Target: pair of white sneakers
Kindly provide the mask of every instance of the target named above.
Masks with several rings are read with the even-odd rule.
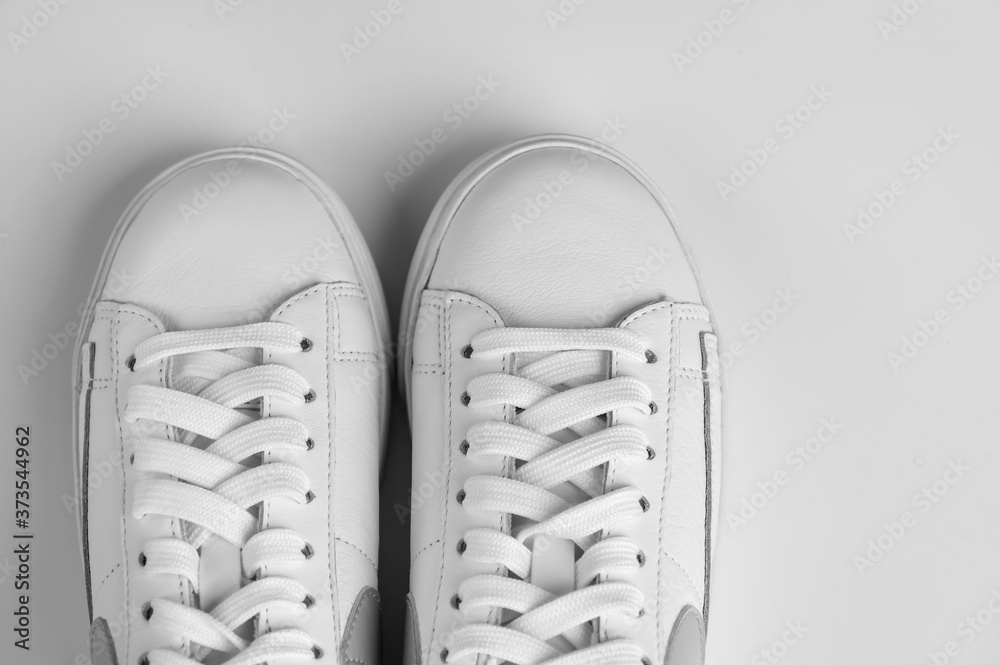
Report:
[[[671,223],[669,208],[650,181],[623,156],[598,143],[564,135],[523,140],[486,155],[463,172],[442,196],[420,240],[405,290],[398,344],[390,343],[388,315],[374,264],[344,203],[303,166],[270,151],[245,149],[212,152],[178,164],[151,183],[126,210],[103,259],[82,327],[76,363],[77,459],[92,660],[95,665],[145,665],[330,663],[372,665],[379,663],[378,492],[394,360],[406,396],[413,440],[410,581],[404,636],[405,664],[451,663],[690,665],[702,663],[718,499],[721,419],[718,344],[692,265]]]

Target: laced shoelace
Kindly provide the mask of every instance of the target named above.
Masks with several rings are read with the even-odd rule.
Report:
[[[493,358],[514,353],[519,362],[513,374],[493,373],[471,379],[461,400],[469,407],[512,406],[516,410],[511,422],[483,421],[471,427],[459,450],[469,456],[503,456],[517,461],[510,477],[472,476],[458,496],[465,508],[510,515],[515,521],[510,534],[491,528],[472,528],[457,547],[471,561],[502,567],[509,575],[477,575],[464,580],[452,602],[469,622],[453,630],[441,658],[450,663],[473,655],[517,664],[590,665],[637,665],[651,662],[632,638],[645,604],[643,593],[631,583],[606,579],[605,575],[632,571],[645,564],[645,555],[634,540],[625,536],[600,537],[605,528],[635,520],[651,506],[638,487],[624,487],[604,492],[605,465],[636,463],[654,457],[644,433],[636,426],[609,423],[609,414],[630,408],[651,415],[657,408],[647,384],[631,376],[608,378],[608,353],[652,364],[657,358],[638,333],[624,329],[553,329],[501,328],[480,332],[462,352],[466,357]],[[533,548],[542,538],[568,539],[584,553],[576,559],[573,590],[560,596],[530,582]],[[616,631],[598,644],[593,633],[596,621],[616,616]],[[572,502],[552,489],[569,482],[583,493],[580,501]],[[482,623],[483,616],[501,616],[500,623]],[[571,645],[568,649],[557,649],[552,642]],[[574,438],[566,443],[565,429]]]
[[[288,500],[306,504],[313,497],[306,472],[292,462],[278,461],[249,467],[242,462],[270,451],[304,452],[314,446],[303,423],[288,417],[260,418],[259,400],[266,397],[300,404],[316,398],[301,374],[279,364],[261,364],[262,348],[274,353],[307,352],[312,345],[295,327],[276,321],[228,328],[162,333],[140,343],[126,365],[135,372],[169,357],[173,361],[172,388],[141,384],[130,388],[124,417],[128,423],[143,419],[174,426],[177,442],[155,437],[138,438],[131,461],[136,470],[154,476],[137,481],[132,516],[161,515],[181,520],[180,536],[155,538],[145,543],[139,560],[145,575],[178,575],[199,593],[199,547],[215,534],[241,549],[242,573],[248,582],[209,612],[168,599],[153,598],[142,610],[151,625],[190,642],[195,659],[167,648],[152,649],[138,661],[144,665],[196,665],[214,650],[231,655],[227,665],[250,665],[278,659],[313,659],[322,655],[312,638],[301,627],[314,600],[305,587],[291,578],[259,576],[263,566],[300,562],[312,556],[313,549],[296,530],[276,528],[260,530],[252,508],[266,500]],[[248,640],[237,633],[239,626],[266,610],[281,610],[290,616],[289,626]],[[208,446],[192,445],[211,440]]]

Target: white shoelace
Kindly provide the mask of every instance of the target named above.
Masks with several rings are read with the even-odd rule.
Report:
[[[315,659],[315,641],[299,627],[278,629],[247,641],[235,629],[267,609],[280,609],[292,615],[292,626],[301,626],[314,599],[295,579],[258,576],[263,566],[298,562],[312,556],[313,549],[294,529],[258,529],[258,518],[248,511],[265,500],[288,500],[306,504],[312,498],[306,473],[298,465],[282,461],[247,467],[242,462],[267,451],[304,452],[313,446],[304,424],[287,417],[259,418],[258,400],[264,397],[302,403],[316,397],[301,375],[285,366],[261,363],[261,348],[276,353],[306,351],[312,346],[295,327],[275,321],[221,329],[161,333],[139,344],[128,364],[138,370],[173,357],[173,388],[140,384],[129,389],[125,418],[129,423],[143,418],[173,426],[179,441],[144,436],[137,441],[132,462],[135,470],[156,476],[138,481],[131,513],[138,519],[151,514],[181,519],[182,537],[155,538],[146,543],[140,558],[144,575],[176,575],[187,581],[195,593],[199,592],[199,547],[214,534],[241,548],[243,575],[250,581],[208,612],[173,600],[153,598],[142,612],[150,624],[192,643],[195,660],[170,649],[154,648],[145,657],[149,665],[195,665],[213,651],[233,654],[227,665],[251,665],[277,659]],[[200,436],[213,442],[203,449],[193,445]]]
[[[606,528],[636,519],[650,507],[639,488],[623,487],[604,493],[604,467],[609,463],[638,463],[653,458],[644,433],[634,426],[608,424],[607,414],[631,408],[651,415],[656,409],[648,385],[633,377],[608,378],[608,351],[633,360],[657,362],[641,335],[625,329],[562,330],[554,329],[502,328],[479,332],[471,341],[471,357],[490,358],[514,353],[519,361],[514,374],[493,373],[472,379],[462,400],[470,407],[511,406],[517,410],[512,422],[486,421],[472,426],[460,450],[470,456],[503,456],[518,461],[511,477],[473,476],[464,485],[464,508],[508,514],[516,520],[511,535],[489,528],[471,528],[458,548],[471,561],[503,567],[513,575],[476,575],[463,581],[454,602],[469,623],[454,630],[443,657],[448,663],[473,655],[519,664],[598,665],[638,665],[649,662],[639,645],[627,635],[636,629],[645,604],[641,590],[626,582],[608,580],[605,575],[630,571],[644,565],[645,555],[633,539],[621,536],[600,538]],[[571,540],[583,553],[575,562],[575,582],[571,591],[560,596],[531,583],[533,549],[542,537]],[[594,623],[606,617],[619,617],[617,632],[598,644],[594,634]],[[567,482],[579,489],[580,501],[572,502],[551,490]],[[553,436],[566,430],[576,437],[569,442]],[[502,616],[500,624],[482,623],[484,616]],[[552,645],[553,638],[570,646],[561,650]]]

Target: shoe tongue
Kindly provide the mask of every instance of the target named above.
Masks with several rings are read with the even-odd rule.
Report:
[[[530,582],[534,585],[547,590],[557,596],[562,596],[574,590],[575,580],[576,544],[570,540],[540,535],[535,537],[533,543]]]
[[[219,536],[211,536],[200,548],[201,555],[199,569],[199,598],[201,610],[210,611],[223,601],[241,588],[242,569],[240,549]]]

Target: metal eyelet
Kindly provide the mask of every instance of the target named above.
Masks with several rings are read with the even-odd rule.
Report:
[[[650,411],[650,415],[657,413],[658,409],[658,407],[655,401],[650,401],[649,406]]]
[[[314,441],[311,437],[306,439],[306,446],[307,450],[313,450],[315,446],[315,442]]]
[[[312,545],[307,542],[301,551],[305,558],[306,559],[310,559],[315,555],[315,551]]]
[[[639,499],[639,503],[641,508],[644,513],[648,511],[650,507],[650,501],[644,496]]]
[[[153,609],[150,603],[147,603],[143,605],[142,611],[142,615],[145,620],[148,621],[150,620],[153,614]]]
[[[139,664],[137,665],[149,665],[149,661],[148,654],[142,654],[138,659],[137,663]]]
[[[461,599],[457,593],[451,598],[451,606],[456,610],[460,609]]]
[[[306,595],[303,602],[306,608],[310,608],[316,604],[316,601],[314,597],[310,595]]]
[[[643,551],[640,550],[637,554],[636,558],[640,567],[644,566],[646,562],[646,556]]]
[[[138,562],[141,567],[145,567],[147,564],[148,560],[146,556],[143,552],[140,552],[138,558]]]
[[[315,498],[315,494],[310,490],[308,490],[305,496],[307,504],[312,502]]]
[[[463,490],[459,490],[459,491],[456,496],[456,498],[459,504],[463,504],[466,497],[466,493],[464,489]]]
[[[461,355],[465,358],[470,358],[473,354],[473,347],[470,345],[466,345],[461,351]]]
[[[641,660],[642,664],[643,665],[653,665],[651,660],[648,656],[643,656]]]
[[[460,539],[457,544],[456,548],[459,554],[462,555],[466,552],[467,548],[467,544],[464,539]]]
[[[461,403],[465,406],[469,405],[471,401],[471,398],[468,392],[463,392],[460,398]]]
[[[449,650],[446,648],[440,652],[440,658],[443,662],[447,662],[447,659],[449,654]]]
[[[309,352],[313,347],[313,342],[308,338],[303,338],[300,343],[300,346],[303,352]]]
[[[136,370],[134,369],[136,362],[135,354],[131,354],[126,361],[126,366],[130,372],[134,372]]]
[[[314,390],[310,389],[304,396],[304,402],[309,403],[316,399],[316,394]]]
[[[652,460],[654,459],[656,455],[655,451],[651,446],[647,446],[646,453],[647,451],[647,460]]]
[[[650,364],[656,363],[658,359],[655,353],[651,350],[647,349],[645,352],[646,362]]]
[[[464,455],[468,454],[470,448],[470,444],[467,440],[463,440],[459,447],[460,452]]]
[[[324,651],[317,645],[312,646],[312,651],[315,659],[322,659]]]

